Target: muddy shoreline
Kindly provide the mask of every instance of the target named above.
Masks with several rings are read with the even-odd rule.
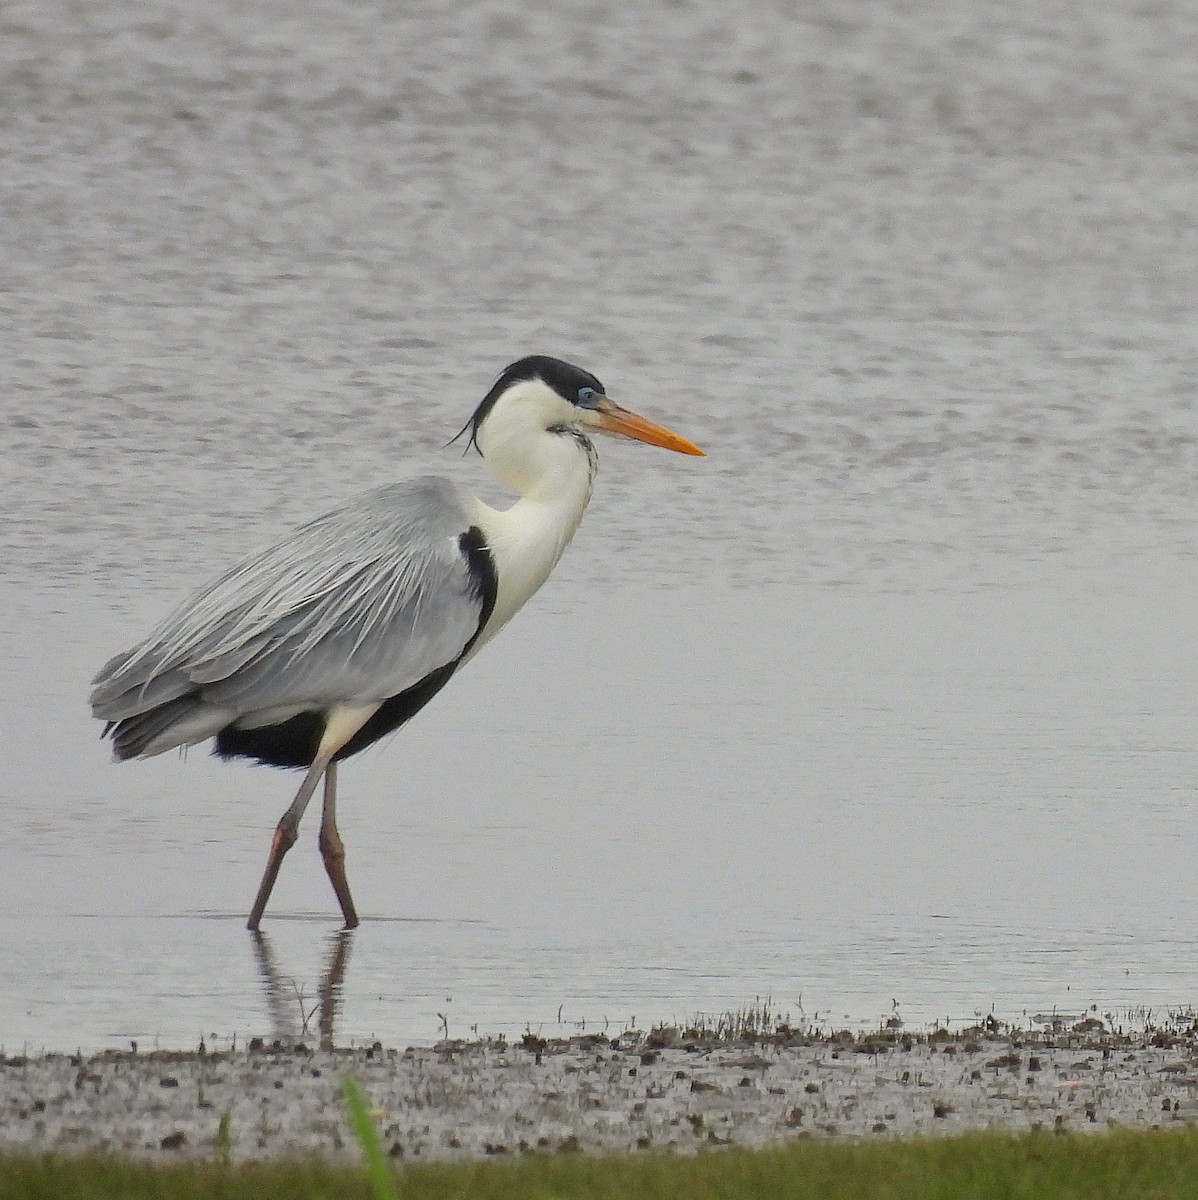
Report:
[[[1169,1125],[1198,1120],[1198,1026],[1189,1021],[1127,1034],[1092,1018],[1065,1029],[1029,1032],[992,1023],[952,1034],[940,1029],[914,1034],[899,1029],[815,1035],[784,1029],[763,1036],[719,1040],[672,1030],[553,1040],[446,1042],[432,1047],[323,1049],[256,1041],[243,1051],[17,1055],[0,1058],[0,1152],[117,1153],[149,1158],[256,1160],[292,1156],[351,1158],[358,1154],[346,1121],[339,1084],[351,1072],[368,1097],[385,1145],[394,1156],[422,1160],[535,1153],[617,1153],[667,1149],[683,1153],[723,1144],[758,1147],[801,1137],[890,1137],[947,1135],[980,1129],[1077,1131]]]

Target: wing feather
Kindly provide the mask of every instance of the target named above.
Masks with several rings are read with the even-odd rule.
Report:
[[[472,524],[468,497],[449,481],[431,477],[372,490],[349,504],[295,530],[288,538],[243,561],[172,614],[145,642],[110,661],[95,678],[91,699],[94,715],[116,722],[197,691],[204,703],[245,715],[265,709],[382,701],[457,659],[478,630],[485,604],[458,542]]]

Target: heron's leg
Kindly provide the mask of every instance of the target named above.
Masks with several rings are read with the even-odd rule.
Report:
[[[336,826],[336,762],[331,762],[325,772],[322,822],[319,837],[319,846],[325,868],[338,900],[344,917],[346,930],[357,928],[359,921],[349,889],[345,868],[345,848]]]
[[[247,922],[247,929],[256,932],[278,874],[283,857],[297,839],[299,823],[321,777],[330,766],[331,755],[317,756],[305,776],[297,795],[278,823],[257,895]]]

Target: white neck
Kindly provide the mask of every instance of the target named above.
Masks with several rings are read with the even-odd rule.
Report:
[[[477,501],[477,520],[493,556],[498,578],[498,589],[495,607],[470,656],[495,634],[535,592],[547,578],[576,531],[591,496],[597,457],[589,441],[579,434],[502,427],[484,427],[481,449],[494,473],[520,493],[520,499],[504,511]]]

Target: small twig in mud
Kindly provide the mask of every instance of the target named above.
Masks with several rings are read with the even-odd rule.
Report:
[[[320,1008],[319,1002],[315,1004],[305,1011],[304,989],[293,981],[292,985],[300,1012],[301,1024],[300,1036],[307,1036],[309,1029],[310,1021]]]

